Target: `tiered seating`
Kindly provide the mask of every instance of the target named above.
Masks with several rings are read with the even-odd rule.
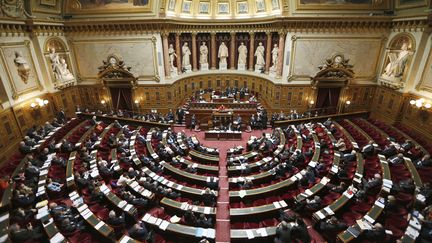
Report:
[[[413,162],[431,149],[418,137],[401,127],[389,126],[376,121],[358,118],[333,122],[335,129],[331,130],[329,126],[318,123],[291,125],[284,129],[276,128],[273,133],[266,136],[271,143],[255,145],[248,144],[248,151],[237,147],[228,151],[229,213],[232,241],[273,242],[279,224],[286,215],[297,215],[309,226],[307,230],[317,241],[364,241],[364,232],[373,224],[380,223],[391,233],[383,241],[413,242],[417,238],[422,223],[418,215],[416,203],[425,199],[420,194],[423,183],[431,181],[429,168],[416,168]],[[144,242],[151,239],[155,242],[197,241],[204,237],[214,242],[216,232],[213,225],[202,226],[186,220],[185,214],[202,214],[215,221],[217,211],[214,199],[218,196],[218,192],[213,193],[214,198],[209,201],[207,194],[218,187],[219,164],[219,150],[200,145],[195,137],[189,138],[183,133],[174,133],[169,129],[162,131],[158,128],[135,124],[121,127],[117,124],[92,123],[86,120],[73,119],[41,140],[36,147],[39,151],[47,146],[53,140],[58,148],[47,156],[36,179],[35,200],[28,207],[37,209],[37,216],[29,221],[41,226],[47,240],[55,242]],[[52,203],[71,207],[87,227],[84,231],[67,232],[52,214],[48,206]],[[8,241],[9,236],[6,228],[17,221],[10,216],[9,210],[16,204],[10,200],[17,183],[11,183],[2,196],[0,219],[0,242]],[[380,153],[392,144],[391,138],[400,143],[408,138],[416,145],[409,151],[404,151],[403,161],[396,164]],[[28,157],[16,154],[0,171],[15,177],[25,169]],[[336,231],[322,231],[316,226],[332,217],[336,217],[347,226]],[[281,161],[285,161],[298,150],[307,156],[292,168],[280,171]],[[134,224],[145,224],[150,232],[146,239],[134,239],[129,233]],[[119,225],[111,224],[108,214],[111,210],[123,215],[126,223]],[[312,209],[299,207],[306,201],[315,197],[321,198],[320,208]],[[382,178],[382,184],[374,189],[366,190],[364,185],[377,174]],[[102,168],[98,158],[108,161],[111,173],[101,176]],[[58,142],[64,139],[69,141],[74,148],[72,152],[62,150]],[[410,191],[402,191],[399,184],[411,179],[415,187]],[[124,184],[120,182],[130,169],[138,173],[137,179],[128,179]],[[48,191],[50,180],[65,185],[58,191]],[[108,140],[113,132],[117,141],[122,138],[125,144],[109,146]],[[127,199],[124,193],[129,193],[147,203],[137,204]],[[347,150],[341,153],[335,145],[341,137],[345,142]],[[346,163],[343,158],[354,149],[356,162]],[[371,143],[378,153],[369,154],[361,150]],[[54,155],[67,161],[65,166],[51,162]],[[313,181],[304,180],[310,171],[316,171]],[[84,147],[89,148],[89,159],[79,151]],[[334,187],[345,183],[344,190],[335,192]],[[397,206],[389,206],[390,196],[394,196]],[[82,177],[91,181],[87,186],[82,186]],[[362,201],[358,193],[363,190],[367,193]]]

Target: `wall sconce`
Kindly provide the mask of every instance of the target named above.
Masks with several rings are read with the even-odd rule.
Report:
[[[42,107],[48,104],[50,102],[47,100],[43,100],[39,98],[36,98],[34,103],[33,101],[30,105],[31,109],[32,107],[33,109]]]
[[[135,106],[138,107],[140,106],[140,103],[138,99],[135,99],[134,102]]]
[[[313,100],[310,100],[308,104],[309,109],[312,109],[315,103]]]
[[[432,106],[431,102],[429,101],[427,101],[423,98],[419,98],[421,99],[413,100],[415,99],[410,100],[410,105],[414,106],[419,109],[423,109],[422,108],[426,109],[430,109]]]
[[[107,105],[106,104],[106,101],[105,100],[101,100],[102,107],[103,106]]]
[[[349,101],[348,99],[345,103],[345,106],[349,106],[351,103],[350,99]]]

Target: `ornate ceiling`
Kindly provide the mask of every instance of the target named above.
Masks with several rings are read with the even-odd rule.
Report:
[[[186,19],[188,18],[193,19],[239,19],[264,18],[268,17],[281,16],[281,0],[168,0],[166,8],[166,16],[170,17]]]

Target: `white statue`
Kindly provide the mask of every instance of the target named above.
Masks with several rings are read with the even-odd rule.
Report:
[[[29,77],[31,69],[30,66],[27,61],[23,56],[21,51],[16,51],[15,53],[15,57],[14,62],[17,67],[17,70],[20,77],[25,84],[27,84]]]
[[[408,58],[410,54],[410,51],[408,51],[408,45],[407,43],[403,43],[401,49],[401,50],[396,56],[396,53],[391,52],[388,54],[389,62],[386,67],[383,75],[393,78],[399,78],[403,75],[404,71]]]
[[[183,54],[182,62],[182,66],[185,67],[190,66],[190,58],[191,52],[188,46],[188,44],[189,43],[185,42],[182,47],[182,56]]]
[[[208,62],[208,47],[207,47],[205,42],[202,42],[202,45],[200,47],[200,58],[199,63],[202,64],[207,64]]]
[[[274,44],[274,46],[271,53],[272,53],[272,60],[273,66],[271,67],[275,69],[278,63],[278,61],[279,49],[277,44]]]
[[[254,56],[256,56],[256,66],[260,68],[261,70],[264,67],[265,63],[264,55],[265,49],[262,43],[263,42],[259,42],[259,44],[257,48],[256,49]]]
[[[49,56],[51,61],[52,67],[55,77],[56,80],[63,81],[74,79],[74,77],[67,67],[67,64],[65,59],[60,57],[55,51],[56,51],[54,47],[51,47]]]
[[[219,63],[222,64],[227,64],[227,59],[229,55],[228,53],[228,49],[224,42],[223,41],[219,47],[218,53]]]
[[[174,65],[174,61],[177,56],[173,47],[173,44],[170,44],[169,47],[168,51],[169,57],[169,62],[171,71],[174,71],[176,67]]]
[[[53,71],[54,69],[54,65],[56,65],[60,63],[59,56],[55,51],[56,51],[54,47],[50,47],[52,48],[49,48],[50,53],[49,55],[51,62],[53,66]]]
[[[238,48],[238,65],[246,65],[247,56],[247,52],[248,52],[247,48],[244,44],[244,42],[241,42],[240,46]]]
[[[60,58],[60,62],[57,67],[58,67],[57,69],[60,74],[60,76],[59,74],[61,80],[70,80],[75,78],[68,68],[66,61],[64,58]]]

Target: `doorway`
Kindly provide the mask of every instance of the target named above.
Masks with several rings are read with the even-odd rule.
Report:
[[[132,111],[132,92],[131,88],[120,88],[110,87],[110,91],[112,100],[113,107],[115,111],[119,110],[123,110]]]
[[[316,109],[320,109],[322,114],[336,114],[337,112],[338,103],[341,90],[341,86],[336,88],[319,88],[316,103]]]

